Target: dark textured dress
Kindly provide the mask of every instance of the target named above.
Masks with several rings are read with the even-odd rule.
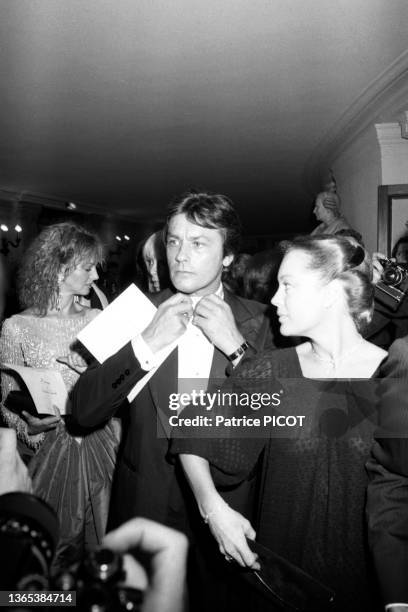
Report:
[[[334,610],[341,612],[357,610],[371,612],[381,608],[375,581],[372,574],[366,540],[365,501],[368,478],[365,469],[376,421],[375,406],[375,376],[369,380],[354,379],[342,380],[311,380],[303,377],[296,350],[292,348],[265,353],[241,365],[230,378],[226,390],[248,392],[281,392],[281,405],[269,410],[269,415],[304,415],[303,425],[295,427],[264,427],[244,439],[229,428],[224,438],[215,439],[209,427],[202,429],[199,439],[184,427],[183,437],[173,440],[173,453],[185,452],[205,457],[210,462],[215,483],[219,486],[237,483],[252,469],[262,453],[262,483],[259,494],[256,528],[258,541],[304,570],[335,591],[336,599]],[[219,409],[222,414],[254,415],[254,410],[235,406]],[[258,602],[255,609],[272,610],[271,604]],[[257,416],[262,417],[263,410],[257,410]],[[195,411],[188,407],[192,417]],[[191,416],[185,411],[182,416]]]

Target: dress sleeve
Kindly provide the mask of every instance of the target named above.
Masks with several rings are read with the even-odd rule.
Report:
[[[26,421],[13,412],[7,409],[3,403],[11,391],[20,389],[17,379],[10,374],[3,371],[1,373],[1,395],[0,410],[3,418],[8,426],[15,429],[18,437],[21,440],[29,447],[34,449],[38,449],[45,437],[44,433],[33,435],[28,434]],[[0,362],[17,365],[25,365],[20,330],[17,324],[10,319],[4,321],[0,338]]]
[[[203,457],[210,463],[213,478],[216,486],[234,486],[246,479],[255,467],[269,437],[268,429],[259,429],[246,425],[246,419],[261,416],[250,406],[251,398],[262,393],[270,393],[275,387],[275,379],[269,367],[269,352],[265,352],[254,358],[246,361],[224,382],[220,389],[209,389],[208,393],[213,394],[216,399],[210,411],[208,407],[190,405],[180,413],[183,419],[196,419],[188,421],[183,420],[180,427],[175,427],[172,432],[171,455],[191,454]],[[199,424],[192,428],[189,423],[195,422]],[[270,407],[266,412],[270,413],[274,409]],[[205,416],[211,420],[204,421]],[[217,418],[221,425],[217,426]]]

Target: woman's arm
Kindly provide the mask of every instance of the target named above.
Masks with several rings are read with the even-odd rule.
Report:
[[[20,389],[19,385],[15,377],[5,372],[1,372],[1,382],[2,402],[0,406],[1,413],[6,424],[15,430],[19,439],[23,441],[30,448],[38,449],[44,439],[44,433],[34,433],[25,420],[15,413],[7,409],[4,403],[10,391]],[[0,338],[0,362],[16,365],[25,365],[20,336],[20,331],[18,327],[10,318],[4,321]]]
[[[216,489],[211,475],[208,461],[203,457],[187,454],[180,454],[180,460],[196,499],[201,516],[208,525],[212,534],[218,543],[220,552],[229,560],[233,557],[242,567],[256,567],[256,556],[250,549],[245,538],[255,539],[256,534],[249,521],[243,516],[231,508],[222,498]]]

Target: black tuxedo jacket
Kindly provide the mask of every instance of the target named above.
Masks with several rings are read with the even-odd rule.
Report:
[[[380,374],[382,378],[379,388],[379,425],[372,451],[372,458],[367,465],[370,478],[367,500],[367,509],[370,543],[379,580],[385,603],[408,602],[408,337],[397,340],[391,345],[388,357],[382,367]]]
[[[112,497],[113,509],[113,526],[136,515],[146,517],[180,529],[185,529],[185,515],[186,497],[191,496],[180,467],[168,457],[169,437],[170,433],[169,416],[175,413],[169,409],[169,394],[177,393],[178,353],[176,348],[128,407],[127,427],[124,432],[123,447],[119,458]],[[133,386],[146,374],[134,354],[131,343],[129,343],[102,364],[94,363],[80,377],[72,393],[72,411],[74,419],[82,426],[93,427],[111,418],[122,405]],[[257,351],[273,347],[269,320],[265,315],[265,306],[256,302],[243,299],[225,291],[224,298],[231,308],[238,328],[250,345],[250,350]],[[215,347],[209,381],[224,379],[229,362],[223,353]],[[170,289],[151,297],[157,305],[172,295]]]

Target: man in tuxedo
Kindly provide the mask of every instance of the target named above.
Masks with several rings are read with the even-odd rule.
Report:
[[[408,414],[408,336],[397,340],[391,345],[388,356],[381,369],[379,391],[379,426],[376,432],[371,458],[367,465],[370,478],[367,499],[367,512],[370,544],[386,610],[393,612],[408,612]]]
[[[72,413],[78,424],[92,428],[113,416],[137,382],[155,367],[159,352],[177,341],[178,345],[157,369],[149,381],[127,407],[129,422],[124,428],[123,450],[119,457],[113,493],[113,524],[117,525],[134,516],[143,516],[187,532],[187,513],[190,493],[181,469],[168,458],[170,427],[169,418],[175,414],[169,407],[170,396],[187,390],[196,381],[198,389],[204,389],[213,382],[224,379],[246,351],[256,351],[273,347],[269,321],[264,314],[265,306],[236,296],[224,289],[221,280],[223,268],[230,265],[238,248],[240,236],[240,222],[232,204],[225,196],[205,193],[190,193],[184,195],[170,207],[165,230],[167,259],[173,288],[150,297],[158,308],[152,321],[144,331],[101,365],[94,362],[80,377],[72,395]],[[243,483],[239,492],[229,491],[224,494],[240,511],[245,510],[236,500],[246,500],[253,482]]]

